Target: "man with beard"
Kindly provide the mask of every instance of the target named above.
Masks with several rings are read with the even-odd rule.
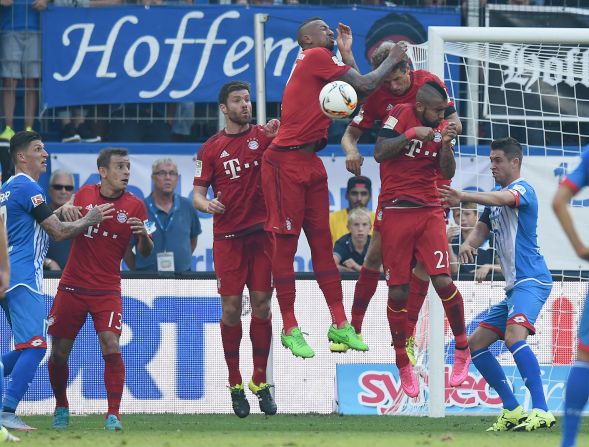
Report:
[[[445,311],[456,340],[455,360],[450,379],[450,386],[459,386],[467,377],[470,357],[464,319],[463,298],[451,279],[444,213],[434,179],[438,171],[444,179],[452,179],[456,166],[452,142],[457,136],[456,124],[443,120],[449,101],[446,91],[435,82],[428,82],[417,91],[416,103],[396,105],[384,120],[376,144],[374,154],[375,160],[380,163],[381,187],[380,203],[382,210],[381,230],[383,267],[389,290],[387,313],[403,390],[411,397],[418,396],[419,386],[405,349],[407,313],[407,296],[413,267],[416,261],[424,267],[443,303]]]
[[[239,366],[239,352],[242,336],[242,297],[245,284],[249,290],[252,313],[250,327],[254,369],[248,388],[259,398],[260,410],[267,415],[275,415],[277,408],[270,391],[271,385],[267,383],[266,370],[272,335],[271,312],[272,281],[271,274],[272,236],[264,230],[266,211],[261,185],[261,171],[262,155],[276,134],[280,123],[277,119],[271,120],[265,125],[251,125],[252,109],[249,84],[241,81],[232,81],[222,87],[219,94],[219,107],[225,118],[225,128],[207,140],[201,147],[197,156],[194,180],[193,207],[214,215],[213,228],[214,237],[213,250],[218,289],[222,299],[221,338],[229,375],[229,386],[234,413],[241,418],[249,416],[250,408],[245,393]],[[210,185],[213,191],[213,200],[208,200],[207,194]]]

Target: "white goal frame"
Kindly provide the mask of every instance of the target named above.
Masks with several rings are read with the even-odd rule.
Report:
[[[444,50],[446,42],[522,43],[527,44],[589,44],[589,29],[575,28],[554,28],[550,29],[540,28],[480,27],[444,27],[437,26],[428,28],[428,58],[429,70],[444,80],[444,71],[445,65]],[[429,417],[444,417],[445,413],[444,352],[444,310],[435,292],[429,295],[429,322],[428,345],[429,369]],[[470,129],[476,129],[476,122],[478,118],[478,110],[469,110],[464,119],[471,121]],[[478,85],[472,85],[468,93],[472,104],[478,103]],[[473,74],[472,78],[478,79],[478,74]],[[468,140],[476,140],[472,134]]]

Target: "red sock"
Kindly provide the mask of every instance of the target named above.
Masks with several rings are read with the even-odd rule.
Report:
[[[368,306],[376,290],[380,276],[380,271],[368,269],[362,266],[355,288],[352,309],[352,317],[351,324],[354,326],[356,333],[361,333],[363,320]]]
[[[119,410],[124,386],[125,376],[125,368],[121,353],[112,353],[103,356],[105,363],[104,376],[104,380],[107,393],[108,409],[108,414],[112,414],[119,418]]]
[[[298,323],[295,316],[294,306],[295,302],[295,277],[293,264],[298,242],[298,237],[292,236],[276,235],[275,239],[273,259],[272,262],[273,280],[282,317],[284,331],[288,334],[291,329],[298,327]]]
[[[405,307],[406,303],[406,300],[392,300],[389,298],[387,306],[387,317],[391,334],[396,356],[396,365],[400,368],[406,366],[409,362],[405,348],[406,342],[406,335],[405,331],[407,322],[406,323],[407,311]]]
[[[242,383],[242,377],[239,368],[239,350],[242,337],[242,325],[240,320],[236,326],[227,326],[221,320],[220,325],[223,349],[229,375],[229,385],[234,386]]]
[[[459,349],[465,349],[468,345],[466,333],[463,298],[459,291],[453,282],[443,288],[437,289],[436,290],[442,301],[446,316],[448,320],[456,341],[456,347]]]
[[[61,365],[57,365],[50,359],[48,363],[48,369],[50,381],[56,401],[56,407],[62,407],[69,408],[69,405],[67,397],[67,384],[69,376],[69,369],[67,363]]]
[[[272,326],[271,317],[267,319],[261,319],[252,314],[250,326],[250,337],[252,344],[254,370],[252,380],[257,385],[267,381],[266,377],[267,363],[270,349],[272,334]]]
[[[425,281],[421,279],[414,274],[412,274],[409,286],[409,291],[407,307],[407,322],[406,335],[409,337],[413,335],[419,317],[419,313],[422,307],[428,291],[429,285],[429,280]]]
[[[332,319],[332,323],[339,327],[341,327],[347,320],[343,304],[343,295],[340,276],[336,268],[327,278],[316,271],[316,275],[319,286],[322,291],[331,314]]]

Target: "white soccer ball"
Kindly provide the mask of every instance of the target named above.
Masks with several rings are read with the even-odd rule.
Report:
[[[333,119],[341,118],[345,118],[352,114],[356,108],[357,104],[357,94],[353,87],[349,84],[343,81],[333,81],[323,87],[319,95],[320,107],[324,114]]]

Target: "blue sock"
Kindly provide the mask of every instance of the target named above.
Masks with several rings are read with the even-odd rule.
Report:
[[[4,366],[4,373],[7,377],[11,374],[15,364],[23,351],[21,350],[14,350],[7,353],[2,356],[2,362]]]
[[[532,401],[532,407],[536,409],[540,409],[544,411],[548,410],[544,393],[539,364],[535,355],[531,349],[527,344],[525,340],[520,340],[509,347],[524,383],[530,392]]]
[[[565,414],[563,419],[562,432],[563,434],[561,447],[574,447],[583,410],[589,398],[589,363],[580,361],[577,361],[571,369],[567,382],[565,396]]]
[[[44,357],[46,352],[46,348],[28,348],[23,350],[13,369],[3,402],[3,411],[14,412],[31,384],[40,363]]]
[[[504,408],[508,410],[514,410],[519,404],[508,382],[503,369],[494,356],[487,347],[476,351],[472,353],[472,361],[476,367],[483,376],[487,382],[499,395],[503,403]]]

